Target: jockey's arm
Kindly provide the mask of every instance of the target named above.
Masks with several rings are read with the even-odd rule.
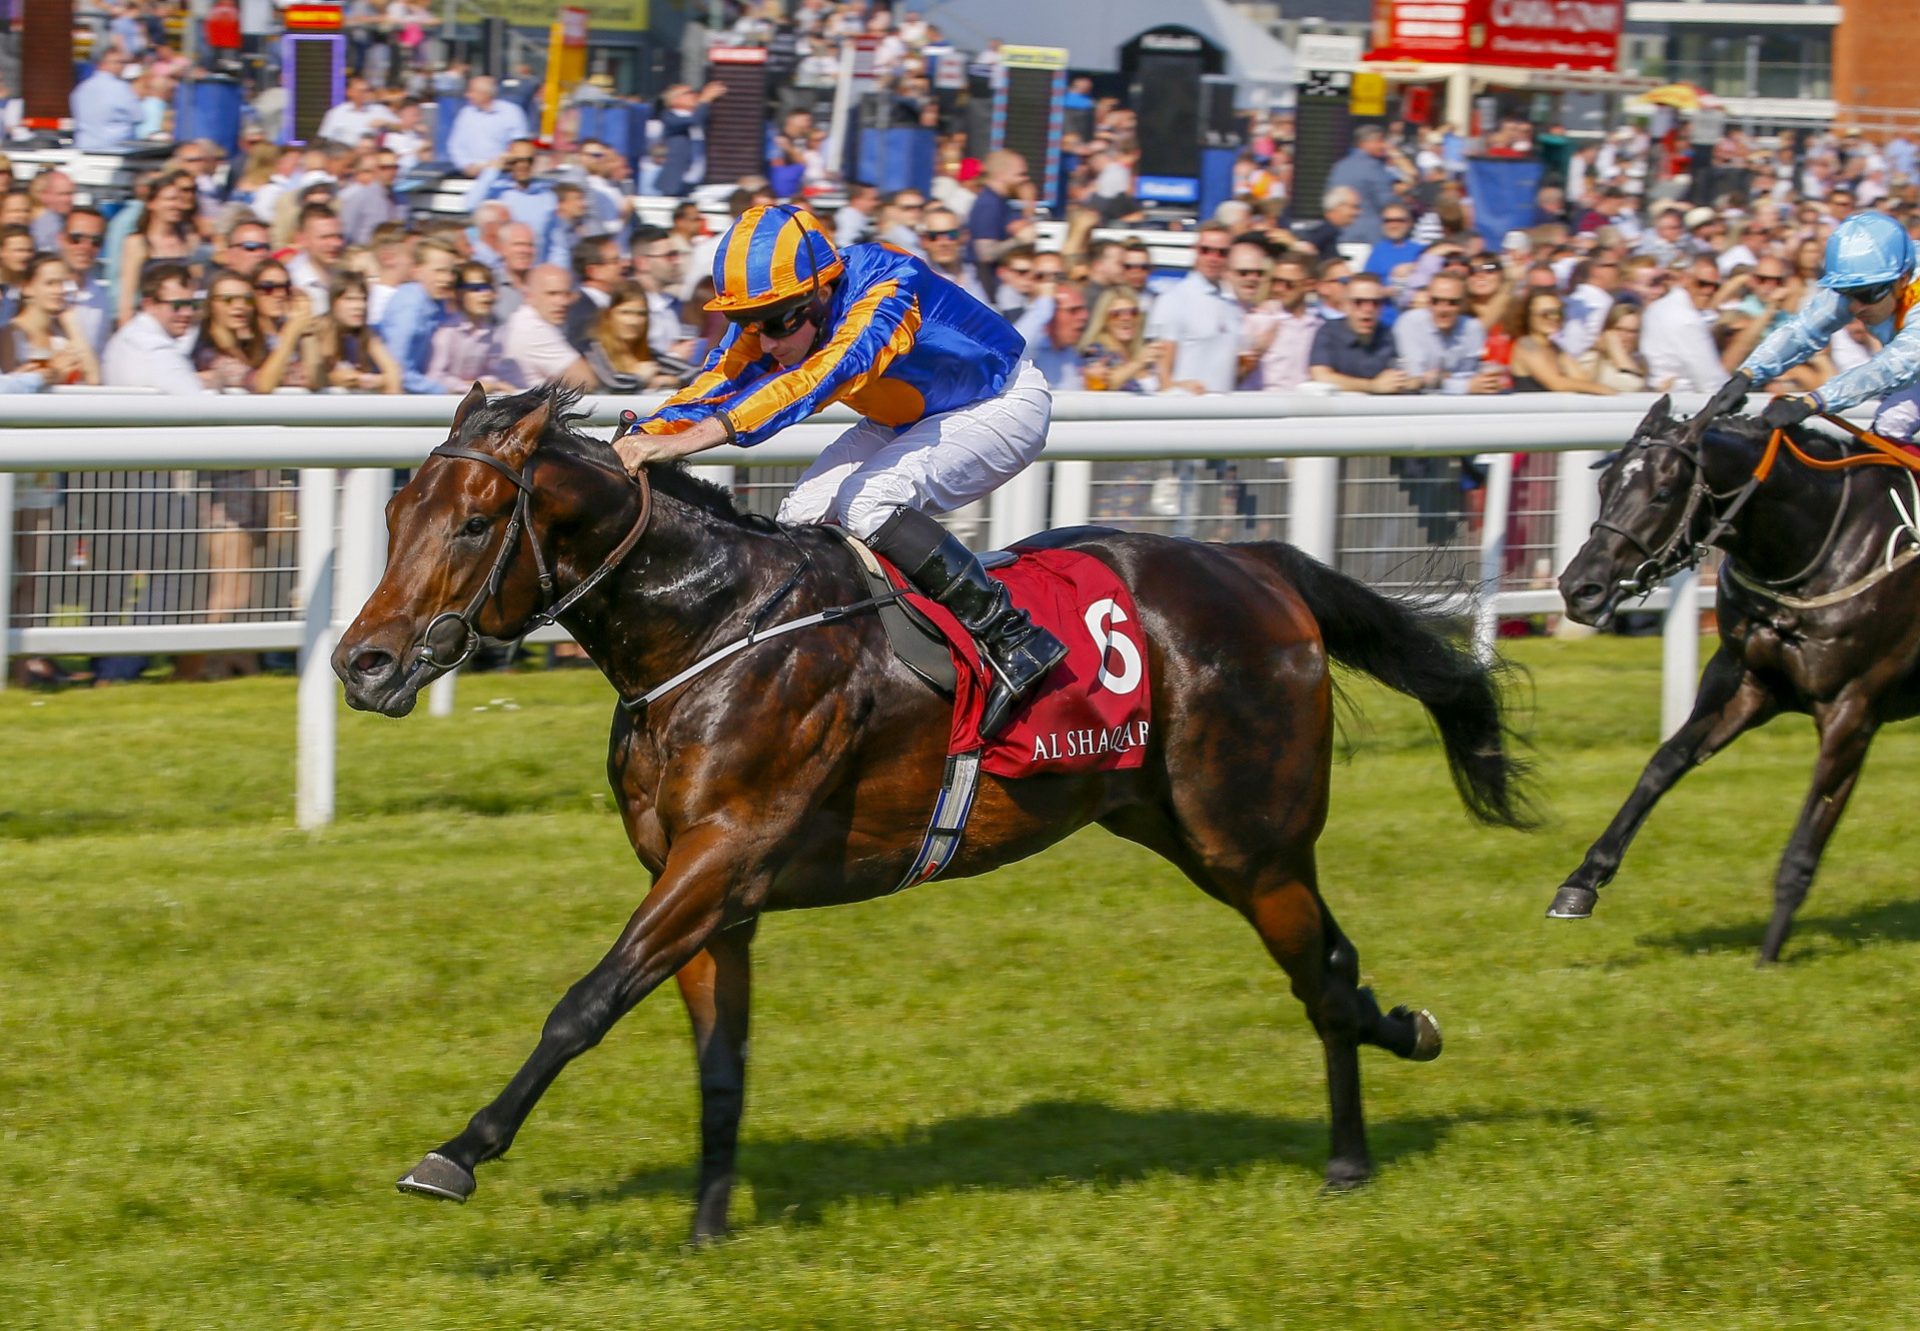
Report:
[[[1757,388],[1825,350],[1833,335],[1850,323],[1853,316],[1845,300],[1832,290],[1821,288],[1808,300],[1799,313],[1764,338],[1738,367]]]
[[[751,447],[883,374],[895,358],[911,349],[920,324],[918,301],[896,281],[886,280],[864,293],[846,312],[829,340],[792,368],[766,370],[758,334],[734,327],[709,361],[708,370],[637,427],[650,442],[629,435],[621,452],[631,468],[647,461],[677,459],[727,442]]]
[[[1897,333],[1869,360],[1830,379],[1811,395],[1821,411],[1838,413],[1868,400],[1883,397],[1895,390],[1920,382],[1920,320],[1916,320]]]

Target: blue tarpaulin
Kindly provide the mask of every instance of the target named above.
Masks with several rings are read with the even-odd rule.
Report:
[[[1474,210],[1475,228],[1489,246],[1497,249],[1508,232],[1527,229],[1535,225],[1537,217],[1535,199],[1544,166],[1539,160],[1512,158],[1473,158],[1468,161],[1466,179]]]

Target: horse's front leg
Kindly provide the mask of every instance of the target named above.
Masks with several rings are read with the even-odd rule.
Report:
[[[750,945],[758,921],[751,918],[714,934],[704,951],[679,970],[676,978],[693,1027],[701,1096],[701,1151],[692,1239],[696,1245],[722,1237],[728,1230],[727,1213],[734,1180],[738,1133],[743,1110],[750,1000]]]
[[[740,876],[739,840],[728,829],[692,830],[675,843],[659,879],[606,956],[562,998],[549,1015],[536,1048],[502,1092],[470,1120],[465,1130],[430,1154],[397,1184],[401,1190],[464,1202],[476,1187],[473,1172],[477,1164],[504,1154],[542,1094],[570,1061],[595,1046],[624,1014],[700,952],[722,926]]]
[[[1760,950],[1759,964],[1776,963],[1798,907],[1804,901],[1826,845],[1847,804],[1879,722],[1866,698],[1860,695],[1845,695],[1835,704],[1814,709],[1821,742],[1813,781],[1775,876],[1773,912]]]
[[[1613,878],[1630,843],[1657,802],[1680,778],[1746,731],[1772,718],[1779,708],[1773,692],[1753,677],[1732,649],[1723,645],[1708,664],[1689,720],[1654,752],[1633,790],[1602,835],[1591,846],[1582,863],[1558,889],[1547,913],[1549,918],[1579,919],[1591,916],[1600,888]]]

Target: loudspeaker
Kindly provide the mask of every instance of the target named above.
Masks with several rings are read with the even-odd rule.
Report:
[[[1185,53],[1174,55],[1142,54],[1138,66],[1131,103],[1138,109],[1139,173],[1144,176],[1199,177],[1200,171],[1199,153],[1201,141],[1200,60]]]

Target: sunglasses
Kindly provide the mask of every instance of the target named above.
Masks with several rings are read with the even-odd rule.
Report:
[[[1410,225],[1411,218],[1403,216],[1383,216],[1381,220],[1383,224],[1388,225],[1400,224],[1405,225]]]
[[[1352,297],[1349,301],[1350,305],[1357,307],[1380,307],[1385,303],[1383,299],[1378,297]]]
[[[1011,274],[1015,276],[1025,276],[1033,273],[1034,269],[1030,266],[1011,266],[1006,270]]]
[[[196,297],[158,301],[159,304],[175,312],[197,311],[201,307],[202,301]]]
[[[1230,252],[1229,247],[1204,246],[1196,246],[1196,252],[1203,255],[1224,256]]]
[[[1135,317],[1140,313],[1138,307],[1121,307],[1109,310],[1108,318]]]
[[[262,241],[238,242],[235,247],[246,252],[265,252],[271,249],[270,243]],[[70,235],[69,239],[77,239]]]
[[[1152,266],[1150,262],[1143,262],[1137,263],[1129,262],[1122,265],[1123,269],[1127,271],[1150,271]]]
[[[217,304],[241,304],[250,303],[253,299],[253,294],[249,292],[230,292],[215,295],[210,299]]]
[[[1756,284],[1779,284],[1785,280],[1783,276],[1776,275],[1754,274],[1750,280]]]
[[[255,284],[256,292],[264,294],[274,294],[285,293],[291,289],[291,282],[259,282]]]
[[[955,228],[935,231],[923,231],[922,236],[929,241],[953,241],[959,238],[960,232]]]
[[[1839,289],[1838,294],[1847,300],[1860,305],[1869,305],[1877,303],[1893,293],[1897,283],[1890,281],[1868,286]]]
[[[457,283],[457,289],[464,292],[493,292],[496,288],[492,282],[477,282],[475,283]]]
[[[1464,303],[1461,298],[1443,297],[1439,297],[1435,296],[1430,298],[1432,305],[1439,306],[1458,307]]]
[[[790,310],[759,318],[737,318],[732,320],[745,331],[758,331],[762,337],[778,339],[787,337],[814,318],[815,312],[811,302],[806,302]]]
[[[1716,280],[1697,279],[1690,279],[1693,286],[1702,291],[1718,291],[1722,284]]]
[[[1252,268],[1236,268],[1231,270],[1234,276],[1241,277],[1259,277],[1265,275],[1266,269],[1256,267]]]
[[[67,231],[64,238],[71,244],[89,244],[98,245],[102,243],[104,233],[78,233]]]
[[[535,158],[523,156],[521,157],[514,157],[505,159],[504,165],[510,168],[520,166],[529,166],[533,164]]]

